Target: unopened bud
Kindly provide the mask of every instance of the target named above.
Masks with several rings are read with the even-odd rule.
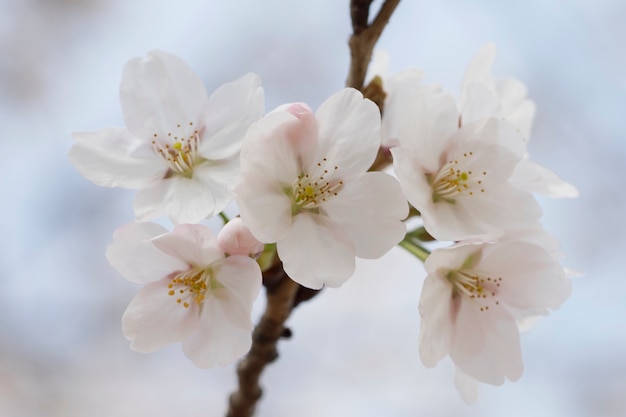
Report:
[[[240,218],[234,218],[227,223],[222,229],[218,235],[217,239],[221,250],[230,255],[240,255],[249,256],[254,258],[263,252],[264,244],[260,242],[255,238],[247,227],[243,223]]]

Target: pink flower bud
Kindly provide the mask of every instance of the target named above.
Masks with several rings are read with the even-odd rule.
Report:
[[[218,235],[217,239],[220,247],[225,253],[232,255],[241,255],[255,257],[259,255],[264,250],[264,244],[260,242],[255,238],[247,227],[243,223],[240,218],[234,218],[227,223],[222,229]]]

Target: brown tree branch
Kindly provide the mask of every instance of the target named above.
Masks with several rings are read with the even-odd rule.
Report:
[[[350,6],[353,30],[353,33],[349,41],[351,56],[350,66],[346,86],[355,88],[362,91],[366,73],[372,54],[375,45],[383,31],[400,0],[385,0],[378,13],[371,24],[367,24],[371,0],[351,0]]]
[[[252,345],[250,351],[240,362],[237,367],[238,383],[238,389],[230,397],[227,417],[252,417],[256,404],[262,394],[262,390],[259,384],[261,374],[267,365],[277,359],[278,355],[276,345],[281,336],[290,336],[290,330],[283,326],[296,302],[300,286],[287,276],[280,262],[264,273],[264,280],[267,290],[267,304],[266,309],[260,321],[254,330],[252,337]]]

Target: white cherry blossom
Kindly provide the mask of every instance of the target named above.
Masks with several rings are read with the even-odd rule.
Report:
[[[161,51],[152,51],[147,57],[130,60],[124,68],[120,91],[122,111],[127,128],[111,128],[89,133],[74,133],[75,143],[69,153],[70,159],[81,174],[100,186],[129,188],[139,190],[135,200],[135,216],[141,221],[167,214],[175,223],[196,223],[204,218],[216,215],[232,200],[232,184],[238,174],[238,160],[241,143],[247,129],[263,112],[263,93],[258,76],[250,74],[220,87],[209,97],[199,77],[179,58]]]
[[[512,77],[495,80],[492,75],[491,70],[495,58],[496,50],[495,45],[490,43],[483,46],[472,60],[467,68],[461,88],[460,107],[462,123],[470,123],[474,121],[490,117],[495,117],[503,119],[515,126],[524,139],[527,145],[536,109],[535,103],[527,97],[527,87],[520,81]],[[532,161],[526,152],[524,157],[512,175],[512,182],[521,188],[555,198],[564,197],[574,198],[578,196],[578,192],[574,186],[563,180],[554,172]]]
[[[354,272],[356,256],[364,258],[379,258],[405,237],[406,228],[402,221],[408,214],[408,206],[396,179],[386,173],[366,172],[373,162],[380,144],[380,118],[378,108],[354,89],[343,89],[322,103],[316,115],[304,104],[285,105],[268,114],[250,129],[243,146],[241,156],[242,179],[234,189],[242,220],[259,241],[266,243],[276,242],[279,256],[288,275],[297,282],[307,287],[317,289],[325,285],[336,287],[344,283]]]
[[[541,210],[530,192],[517,188],[510,180],[517,165],[523,157],[524,147],[522,138],[510,124],[495,118],[482,119],[459,127],[459,116],[454,99],[434,86],[423,86],[416,90],[400,115],[399,134],[400,146],[390,149],[394,159],[394,167],[406,196],[410,203],[421,212],[425,228],[438,240],[461,240],[484,235],[498,235],[509,229],[539,226]],[[501,142],[508,142],[510,146],[503,146]]]
[[[422,320],[420,335],[420,356],[426,367],[432,367],[445,356],[449,356],[461,372],[461,378],[457,383],[467,401],[475,397],[474,389],[465,376],[484,383],[500,385],[507,379],[514,381],[522,375],[523,367],[519,337],[518,320],[531,316],[546,315],[552,310],[557,309],[571,292],[571,285],[562,267],[551,253],[540,245],[526,241],[507,238],[495,243],[460,243],[447,248],[435,249],[424,264],[428,274],[423,287],[419,307]]]
[[[131,349],[140,352],[151,352],[171,343],[181,341],[184,354],[198,366],[205,368],[217,365],[228,365],[247,352],[251,344],[251,332],[253,327],[250,316],[252,305],[261,288],[261,272],[257,263],[249,257],[237,255],[225,257],[210,229],[201,225],[177,225],[171,233],[154,223],[133,223],[118,229],[107,252],[108,261],[129,281],[143,285],[124,313],[122,320],[124,334],[131,343]]]

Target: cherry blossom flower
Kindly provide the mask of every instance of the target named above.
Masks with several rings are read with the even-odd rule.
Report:
[[[503,119],[515,126],[524,139],[527,145],[536,109],[535,104],[527,96],[527,87],[520,81],[512,77],[495,80],[490,72],[495,59],[496,49],[495,44],[488,44],[483,46],[469,64],[462,84],[460,102],[460,108],[462,123],[466,123],[490,117],[495,117]],[[521,188],[555,198],[564,197],[572,198],[578,196],[578,192],[574,186],[563,180],[554,172],[532,161],[526,152],[524,157],[512,175],[512,182]]]
[[[315,115],[305,104],[285,105],[268,114],[250,129],[243,145],[241,156],[242,178],[234,189],[242,220],[258,240],[265,243],[276,243],[279,256],[288,275],[297,282],[309,288],[318,289],[325,285],[338,288],[354,273],[355,257],[377,258],[383,255],[404,237],[406,229],[402,221],[408,214],[408,206],[396,179],[383,172],[366,172],[373,162],[380,144],[380,118],[378,108],[354,89],[344,89],[335,94],[323,103]]]
[[[80,173],[88,179],[101,186],[139,189],[135,202],[135,216],[142,221],[167,214],[175,223],[196,223],[204,218],[216,215],[232,200],[232,184],[238,173],[238,160],[241,143],[248,127],[263,114],[263,93],[258,76],[250,74],[220,87],[209,98],[199,77],[179,58],[161,51],[152,51],[147,57],[130,60],[125,66],[120,90],[122,111],[127,128],[109,128],[94,132],[73,134],[75,142],[68,155]]]
[[[494,385],[500,385],[507,379],[514,381],[522,375],[523,367],[519,337],[518,320],[532,316],[549,314],[549,310],[557,309],[571,292],[571,285],[562,267],[551,253],[540,245],[526,241],[506,238],[496,243],[460,243],[447,248],[435,249],[424,264],[428,274],[423,287],[419,307],[422,320],[420,335],[420,356],[426,367],[434,367],[439,360],[448,355],[461,372],[457,382],[467,401],[475,397],[474,389],[467,378]]]
[[[122,320],[124,336],[131,341],[131,349],[140,352],[151,352],[171,343],[181,341],[184,354],[198,366],[204,368],[230,364],[249,350],[251,343],[251,332],[253,327],[250,317],[252,305],[260,290],[261,284],[261,272],[256,262],[249,257],[237,255],[225,257],[210,229],[201,225],[177,225],[171,233],[154,223],[133,223],[118,229],[107,252],[108,261],[126,278],[132,282],[144,285],[125,311]]]
[[[406,101],[399,126],[400,146],[390,149],[394,159],[394,167],[406,196],[410,203],[421,212],[425,228],[438,240],[461,240],[484,235],[498,235],[509,229],[538,227],[541,210],[529,191],[522,190],[511,183],[510,179],[524,152],[523,140],[509,123],[495,118],[482,119],[459,127],[459,115],[453,97],[432,86],[424,86],[415,91],[411,99]],[[501,142],[508,142],[509,146],[503,146]]]

